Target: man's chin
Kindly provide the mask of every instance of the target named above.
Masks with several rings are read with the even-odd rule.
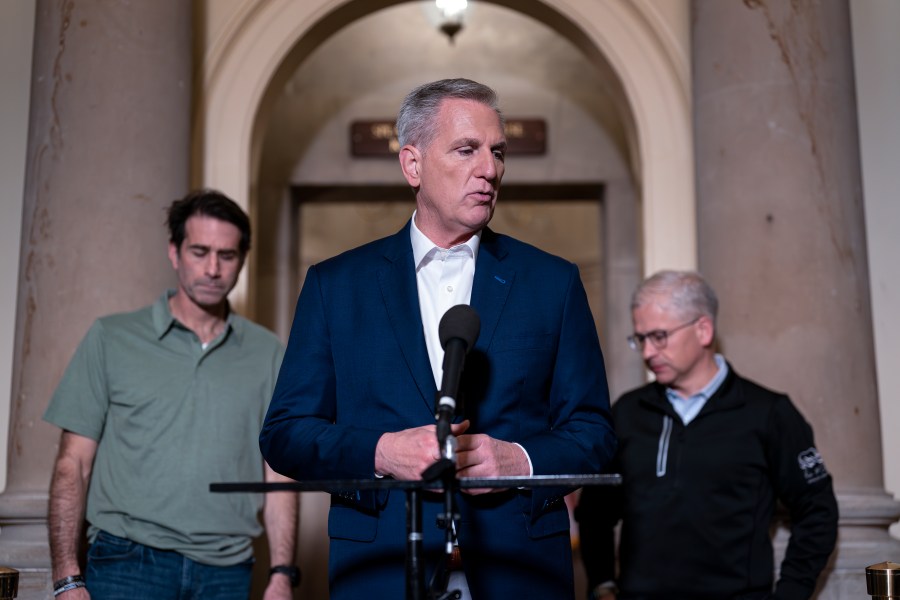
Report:
[[[664,385],[670,385],[674,380],[673,374],[667,370],[663,370],[655,371],[651,369],[654,374],[655,380],[657,382]]]
[[[474,216],[470,223],[470,229],[473,231],[478,231],[482,229],[488,225],[491,220],[493,215],[493,211],[490,211],[486,214],[481,214]]]
[[[226,293],[195,293],[192,297],[192,299],[197,306],[206,310],[218,309],[225,302],[227,295]]]

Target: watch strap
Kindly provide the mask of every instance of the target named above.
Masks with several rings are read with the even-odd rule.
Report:
[[[280,573],[288,576],[290,581],[291,587],[296,587],[299,585],[301,578],[301,570],[295,565],[275,565],[270,568],[269,575],[270,576],[276,573]]]

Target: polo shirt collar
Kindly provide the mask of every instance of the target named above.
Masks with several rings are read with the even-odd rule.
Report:
[[[152,306],[152,319],[154,331],[158,339],[162,339],[171,329],[177,323],[177,319],[172,315],[169,305],[169,299],[176,293],[176,289],[167,289],[157,301]],[[234,318],[234,313],[228,304],[228,315],[226,319],[226,330],[235,335],[238,341],[242,340],[244,331],[243,322],[239,319]]]

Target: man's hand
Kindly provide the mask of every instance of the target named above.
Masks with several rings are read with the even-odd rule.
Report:
[[[380,475],[390,476],[398,480],[419,480],[423,471],[442,457],[437,441],[435,425],[428,425],[396,432],[386,433],[377,442],[375,453],[375,471]],[[461,423],[451,425],[451,434],[458,437],[469,428],[469,420]]]
[[[483,434],[472,435],[463,435],[458,438],[457,457],[457,475],[461,478],[473,478],[527,476],[531,473],[527,456],[522,448],[516,444],[499,440]],[[478,488],[462,490],[471,494],[481,494],[504,491],[502,489],[487,489]]]

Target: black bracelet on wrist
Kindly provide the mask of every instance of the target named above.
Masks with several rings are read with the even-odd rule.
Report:
[[[84,577],[80,574],[68,576],[54,582],[53,587],[54,591],[59,590],[63,587],[67,585],[72,583],[79,582],[84,583],[85,581]]]
[[[296,587],[299,585],[301,578],[301,571],[296,565],[277,565],[272,567],[269,572],[269,576],[270,576],[276,573],[286,574],[289,578],[291,587]]]

